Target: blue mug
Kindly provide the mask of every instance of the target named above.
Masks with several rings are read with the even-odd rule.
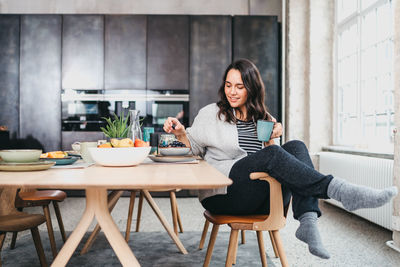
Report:
[[[274,122],[272,121],[262,120],[258,120],[257,123],[257,136],[259,141],[267,142],[270,140],[272,132],[274,126]]]

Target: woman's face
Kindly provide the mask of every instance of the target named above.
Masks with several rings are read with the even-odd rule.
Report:
[[[227,75],[225,83],[225,94],[227,99],[230,104],[231,107],[235,108],[239,108],[242,112],[246,112],[246,108],[245,104],[247,100],[247,91],[244,85],[242,80],[240,71],[239,71],[235,69],[231,69],[227,74]]]

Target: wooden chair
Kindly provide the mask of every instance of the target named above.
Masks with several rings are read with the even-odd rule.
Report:
[[[204,213],[206,220],[201,239],[199,248],[201,249],[203,246],[209,223],[213,223],[213,225],[205,260],[203,266],[205,267],[209,266],[218,231],[220,225],[227,224],[231,227],[231,231],[226,261],[226,266],[231,266],[236,263],[236,255],[238,244],[238,234],[239,230],[242,230],[242,243],[244,243],[244,230],[252,230],[256,231],[262,265],[263,267],[268,265],[264,246],[263,235],[263,231],[269,231],[270,236],[275,255],[280,258],[281,263],[283,267],[289,266],[288,264],[280,236],[279,230],[285,226],[286,220],[282,197],[281,184],[267,174],[262,172],[254,172],[256,173],[251,173],[250,178],[254,180],[257,179],[264,180],[268,182],[270,186],[270,215],[247,215],[243,216],[223,215],[215,215],[206,210]]]
[[[15,232],[22,231],[30,229],[34,242],[41,266],[48,266],[46,260],[39,233],[38,229],[38,225],[40,225],[46,221],[45,216],[38,214],[29,214],[17,211],[14,204],[17,188],[0,188],[0,252],[3,245],[4,240],[7,232]],[[0,267],[1,265],[1,254],[0,256]]]
[[[21,189],[17,194],[15,202],[15,207],[22,211],[22,209],[26,207],[41,206],[43,207],[44,215],[46,219],[46,223],[53,257],[55,258],[57,254],[56,244],[52,224],[49,207],[50,203],[53,203],[54,208],[60,231],[63,242],[65,243],[66,239],[66,235],[58,202],[62,202],[66,198],[66,194],[64,191],[56,190],[45,190],[25,189]],[[10,248],[14,250],[17,236],[17,232],[14,232],[11,243]]]

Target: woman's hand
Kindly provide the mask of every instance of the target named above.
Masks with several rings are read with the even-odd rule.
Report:
[[[281,136],[282,136],[283,132],[283,128],[281,123],[277,122],[275,118],[272,118],[272,121],[275,122],[274,125],[273,130],[271,134],[271,139],[277,138]]]
[[[181,124],[177,118],[169,117],[168,117],[164,124],[163,128],[166,133],[171,133],[175,135],[178,140],[179,141],[186,145],[186,147],[190,147],[190,143],[188,138],[186,134],[185,127]]]
[[[163,128],[166,133],[171,133],[178,137],[179,136],[184,135],[186,134],[185,129],[185,127],[180,123],[178,119],[172,117],[168,117],[164,124]]]
[[[275,143],[273,139],[271,139],[267,142],[264,142],[264,147],[270,146],[271,145],[275,145]]]

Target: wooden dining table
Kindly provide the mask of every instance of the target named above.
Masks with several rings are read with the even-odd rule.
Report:
[[[166,163],[142,164],[130,167],[106,167],[95,165],[81,169],[50,169],[43,171],[17,172],[0,172],[0,187],[52,188],[63,189],[84,189],[86,193],[86,207],[79,222],[54,260],[51,266],[65,266],[81,241],[92,221],[96,218],[112,248],[123,266],[141,266],[122,235],[110,214],[107,201],[107,190],[131,190],[135,189],[149,191],[155,190],[190,189],[212,189],[229,185],[233,182],[227,177],[203,160],[201,160],[195,164]],[[179,247],[179,238],[175,235],[176,239],[169,233]]]

